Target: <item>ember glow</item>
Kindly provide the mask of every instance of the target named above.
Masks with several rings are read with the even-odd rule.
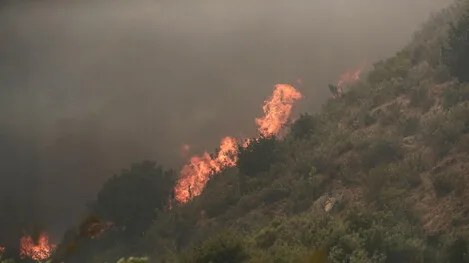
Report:
[[[345,84],[348,84],[353,83],[359,80],[360,78],[360,74],[362,73],[364,66],[364,64],[355,70],[351,70],[346,72],[342,74],[338,82],[337,86],[340,87]]]
[[[175,197],[178,202],[184,203],[201,194],[206,184],[214,174],[220,172],[223,168],[235,166],[237,159],[238,141],[231,137],[224,137],[221,142],[218,153],[214,156],[210,156],[207,152],[200,156],[195,156],[190,159],[190,163],[184,166],[181,171],[179,179],[175,188]],[[285,84],[277,84],[272,95],[264,104],[263,109],[265,116],[255,120],[259,126],[258,130],[261,135],[277,135],[278,133],[286,123],[291,113],[292,106],[294,102],[302,97],[300,93],[292,86]],[[250,140],[246,140],[241,144],[244,148],[249,144]]]
[[[87,233],[90,238],[93,239],[99,238],[101,236],[108,230],[114,226],[115,225],[111,222],[93,222],[95,223],[91,223],[87,230]]]
[[[29,257],[30,258],[37,261],[41,261],[49,258],[57,246],[49,243],[49,239],[46,233],[41,233],[38,238],[37,242],[30,236],[25,236],[20,239],[20,256],[23,258]]]

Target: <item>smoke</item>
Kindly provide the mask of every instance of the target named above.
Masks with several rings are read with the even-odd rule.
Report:
[[[299,77],[304,84],[299,88],[305,98],[300,106],[302,111],[317,110],[328,94],[327,83],[335,83],[342,72],[367,60],[371,62],[390,56],[409,41],[413,33],[431,13],[448,4],[451,0],[319,0],[315,1],[299,0],[286,1],[274,0],[122,1],[8,1],[0,10],[0,122],[0,198],[5,201],[0,208],[13,217],[12,222],[39,222],[57,236],[83,213],[86,201],[92,199],[104,181],[132,162],[151,159],[177,170],[186,160],[181,159],[181,147],[187,143],[195,153],[215,148],[223,135],[254,135],[256,127],[251,120],[262,114],[261,104],[277,83],[293,83]],[[17,230],[7,225],[0,225],[0,234]]]

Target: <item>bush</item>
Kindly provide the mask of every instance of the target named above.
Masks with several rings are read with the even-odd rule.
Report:
[[[443,98],[443,102],[442,103],[444,108],[447,109],[456,105],[459,103],[469,100],[469,85],[454,85],[444,90]]]
[[[451,116],[451,112],[447,113],[442,113],[427,120],[422,131],[422,135],[424,143],[430,147],[436,155],[437,157],[441,157],[447,154],[458,143],[461,133],[463,129],[463,125],[460,121],[454,120]]]
[[[381,126],[385,126],[392,125],[398,122],[402,115],[401,110],[401,104],[397,102],[395,102],[390,105],[384,110],[378,112],[379,116],[379,123]]]
[[[415,135],[418,131],[420,127],[420,119],[417,117],[404,117],[399,120],[399,127],[403,136],[405,137],[413,135]]]
[[[447,245],[444,252],[446,257],[447,262],[458,262],[465,263],[469,262],[469,242],[467,241],[467,237],[459,236],[457,236]]]
[[[248,258],[248,254],[243,244],[243,239],[238,235],[227,231],[209,239],[182,254],[180,258],[180,263],[238,263],[242,262]]]
[[[289,189],[278,184],[277,184],[270,187],[263,189],[260,194],[261,194],[262,200],[267,204],[275,203],[276,202],[289,196],[291,194],[290,193]]]
[[[291,125],[290,130],[290,134],[295,138],[303,139],[311,137],[318,129],[319,125],[319,121],[316,117],[306,113],[305,114],[301,114],[299,118]]]
[[[295,181],[292,186],[293,192],[292,190],[289,199],[289,204],[288,206],[291,212],[296,213],[302,212],[310,207],[313,201],[320,197],[320,196],[324,191],[324,186],[326,181],[326,177],[320,174],[316,174],[311,176],[308,178]]]
[[[405,160],[401,163],[400,168],[398,174],[403,175],[408,184],[411,189],[420,185],[422,181],[420,174],[428,169],[430,165],[427,156],[421,153],[407,156]]]
[[[374,167],[378,167],[379,165],[388,163],[399,160],[403,157],[403,151],[400,146],[400,145],[397,141],[388,139],[379,139],[374,141],[365,149],[361,152],[361,156],[363,168],[367,171]]]
[[[131,169],[123,171],[119,176],[115,176],[108,180],[98,194],[97,199],[92,208],[97,215],[101,215],[105,219],[111,221],[120,227],[124,227],[127,229],[126,233],[140,234],[151,225],[157,214],[157,210],[161,210],[165,208],[167,204],[168,198],[171,195],[175,177],[172,171],[164,171],[162,167],[158,166],[153,162],[146,161],[141,163],[133,164]]]
[[[410,105],[411,107],[415,107],[421,109],[422,112],[426,112],[434,105],[435,101],[431,96],[429,96],[427,87],[423,86],[419,86],[411,90],[410,97]]]
[[[469,153],[469,134],[465,135],[461,138],[460,143],[458,149],[460,152]]]
[[[409,52],[403,51],[399,51],[396,56],[385,61],[377,62],[379,63],[374,64],[374,70],[368,74],[368,81],[372,84],[378,84],[384,81],[389,80],[393,78],[401,78],[405,79],[408,75],[409,70],[412,66],[411,59]]]
[[[432,181],[435,190],[438,197],[442,197],[454,191],[455,191],[459,194],[461,193],[465,186],[464,178],[461,174],[452,172],[454,173],[441,173],[433,176]]]
[[[469,13],[464,14],[461,18],[456,25],[451,25],[448,36],[447,46],[443,50],[443,56],[444,62],[448,67],[451,75],[456,78],[462,82],[469,82],[469,41],[468,37],[469,33]]]
[[[252,140],[247,147],[240,146],[238,154],[237,166],[240,172],[248,176],[255,176],[263,172],[269,171],[270,165],[281,160],[281,156],[279,152],[279,142],[274,135],[270,136],[264,136],[257,139]]]
[[[364,198],[369,202],[376,202],[381,203],[381,194],[384,188],[387,184],[388,178],[388,173],[387,166],[381,166],[371,169],[365,178],[364,185],[365,186],[364,193]]]

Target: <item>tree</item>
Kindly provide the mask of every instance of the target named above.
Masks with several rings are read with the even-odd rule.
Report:
[[[449,31],[448,37],[447,46],[443,48],[443,57],[444,63],[448,66],[450,74],[457,79],[462,82],[469,82],[469,16],[469,12],[465,13],[455,26],[453,23]]]
[[[237,263],[244,262],[249,256],[244,246],[242,237],[230,231],[226,231],[218,235],[205,240],[201,245],[194,247],[183,254],[182,255],[179,262],[186,263]]]
[[[153,162],[146,161],[141,163],[133,164],[130,170],[123,170],[120,175],[116,175],[107,181],[101,190],[98,194],[97,199],[93,207],[94,212],[107,220],[112,221],[115,225],[125,229],[128,234],[140,234],[149,227],[155,218],[158,210],[164,209],[172,192],[175,177],[172,171],[164,171],[162,167]]]
[[[274,135],[269,136],[263,136],[259,138],[252,140],[247,147],[239,147],[237,166],[240,172],[248,176],[254,176],[262,172],[265,172],[269,170],[271,164],[279,160],[278,146],[279,142]]]
[[[307,138],[314,134],[318,128],[319,124],[319,122],[315,116],[305,113],[306,114],[301,114],[301,116],[292,124],[290,129],[290,133],[294,138],[298,138],[302,139]]]

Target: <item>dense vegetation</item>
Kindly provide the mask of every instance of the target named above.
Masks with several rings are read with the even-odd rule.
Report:
[[[393,57],[376,63],[365,79],[348,88],[343,97],[329,100],[318,114],[302,114],[289,128],[286,138],[262,137],[240,151],[236,167],[226,169],[209,181],[203,194],[188,203],[169,210],[166,206],[174,181],[174,174],[146,161],[108,180],[90,209],[98,216],[116,223],[118,227],[97,239],[81,240],[75,252],[68,256],[68,262],[114,262],[127,255],[147,255],[150,262],[214,263],[263,262],[313,262],[313,258],[327,257],[328,262],[371,263],[428,262],[469,262],[469,193],[465,192],[469,177],[469,21],[467,1],[460,1],[433,16],[415,36],[412,42]],[[58,251],[64,251],[68,242],[67,235]]]

